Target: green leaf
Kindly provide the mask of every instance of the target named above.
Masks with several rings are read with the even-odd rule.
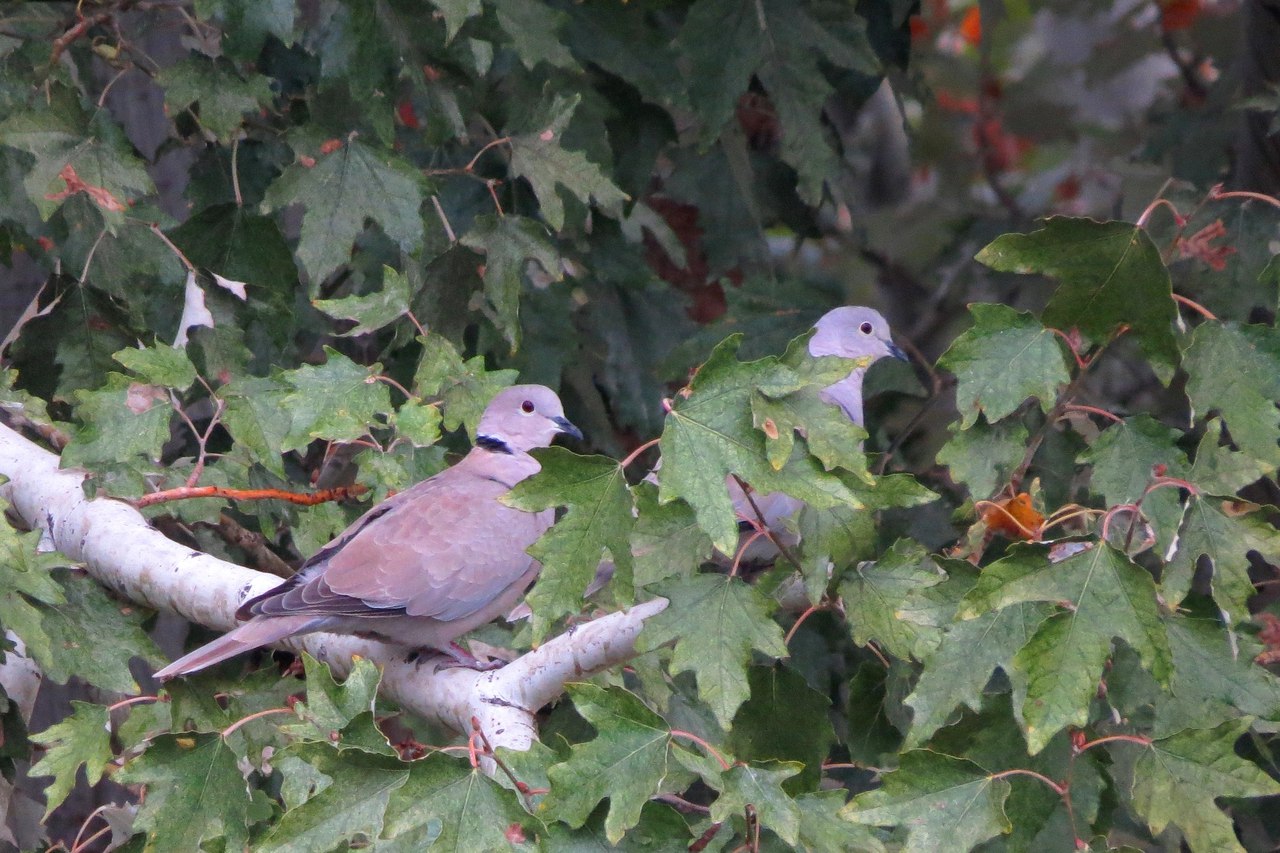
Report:
[[[850,823],[838,816],[845,803],[845,793],[841,791],[822,791],[800,795],[794,800],[800,812],[799,849],[808,853],[823,853],[835,850],[848,851],[852,853],[884,853],[885,847],[868,828]]]
[[[460,243],[485,254],[484,274],[485,294],[493,310],[492,319],[514,350],[518,346],[520,333],[519,316],[519,300],[526,269],[530,261],[539,264],[552,281],[560,281],[563,275],[559,253],[549,240],[545,226],[526,217],[485,215],[477,218],[475,225],[461,238]]]
[[[270,377],[239,376],[219,391],[227,403],[222,422],[232,434],[239,446],[246,448],[255,460],[282,479],[285,473],[281,456],[291,429],[292,421],[289,409],[285,407],[284,400],[290,393],[290,387],[281,376]]]
[[[555,618],[581,610],[584,590],[590,584],[606,549],[617,568],[618,591],[624,593],[631,588],[631,555],[629,535],[634,522],[634,506],[621,465],[605,456],[580,456],[557,446],[534,451],[543,469],[536,475],[516,485],[504,500],[508,505],[531,512],[565,506],[569,510],[527,551],[544,566],[537,583],[526,597],[534,616],[533,631],[536,640],[542,638]]]
[[[1271,721],[1280,720],[1280,679],[1253,661],[1253,655],[1239,646],[1241,638],[1229,638],[1228,631],[1214,621],[1176,616],[1165,619],[1174,665],[1169,694],[1160,698],[1156,705],[1155,737],[1165,737],[1186,729],[1201,728],[1243,716],[1257,717]]]
[[[292,165],[267,189],[263,204],[267,210],[280,210],[294,204],[302,204],[305,208],[296,255],[309,280],[311,291],[315,295],[324,280],[350,258],[353,243],[364,230],[366,219],[372,219],[406,252],[414,252],[422,245],[424,231],[419,209],[423,201],[422,184],[416,171],[393,155],[383,154],[357,141],[348,141],[336,151],[320,157],[312,168],[300,162]]]
[[[693,379],[688,395],[679,394],[667,419],[661,439],[662,468],[659,500],[684,499],[693,507],[701,525],[721,552],[733,554],[738,540],[738,527],[733,505],[724,485],[729,474],[738,474],[760,493],[783,491],[818,507],[830,507],[841,502],[854,503],[851,492],[839,479],[823,471],[812,459],[794,460],[778,472],[765,460],[764,437],[752,424],[751,398],[756,388],[766,389],[772,394],[783,394],[802,385],[795,373],[772,357],[750,362],[739,362],[735,357],[742,335],[733,335],[717,347]]]
[[[710,783],[720,791],[720,795],[711,806],[711,820],[722,823],[743,814],[748,805],[753,807],[761,824],[772,830],[788,844],[795,845],[799,840],[801,812],[796,803],[783,788],[785,781],[799,773],[803,766],[795,762],[767,762],[748,765],[738,764],[733,766],[716,780]]]
[[[301,722],[281,727],[290,736],[299,740],[332,743],[334,733],[342,733],[362,714],[370,714],[374,711],[380,672],[376,665],[365,659],[357,659],[346,679],[340,685],[334,678],[328,666],[304,652],[302,657],[306,676],[306,700],[295,703],[294,710]],[[380,735],[367,751],[388,755],[396,755]],[[343,737],[338,748],[353,746],[364,749],[364,744],[351,742],[351,738]]]
[[[800,772],[783,786],[792,795],[817,789],[821,776],[822,764],[836,738],[829,716],[831,702],[826,696],[810,687],[798,673],[784,666],[753,666],[748,672],[750,698],[737,710],[728,743],[730,751],[739,759],[750,762],[769,761],[788,761],[800,764]],[[785,720],[786,726],[778,725]]]
[[[604,213],[614,218],[621,217],[622,205],[629,198],[602,171],[600,167],[588,160],[584,154],[561,147],[560,135],[579,102],[580,96],[576,95],[571,100],[557,96],[544,122],[545,127],[537,132],[512,137],[510,170],[513,174],[528,180],[539,203],[543,217],[553,230],[558,231],[564,227],[564,205],[557,193],[557,184],[562,186],[585,205],[593,203]]]
[[[504,850],[511,847],[506,832],[511,825],[530,826],[534,821],[519,803],[514,792],[504,789],[477,769],[469,767],[465,759],[452,758],[442,753],[435,753],[423,759],[404,766],[410,769],[407,781],[393,790],[386,806],[382,837],[387,839],[410,838],[433,822],[440,822],[440,836],[435,845],[444,850]]]
[[[589,684],[569,684],[567,689],[576,710],[598,731],[595,740],[573,746],[569,759],[548,769],[552,791],[539,807],[539,812],[551,815],[575,828],[582,826],[600,801],[608,797],[610,803],[604,829],[611,844],[617,844],[627,831],[639,823],[643,806],[657,792],[668,771],[669,726],[634,695],[618,688],[608,689]]]
[[[440,427],[442,416],[440,409],[437,405],[422,403],[413,399],[405,401],[395,413],[393,421],[399,436],[408,440],[417,447],[427,447],[435,444],[440,438]]]
[[[933,606],[920,592],[946,580],[946,575],[920,545],[901,539],[885,556],[873,563],[857,565],[840,584],[840,594],[845,604],[846,616],[854,642],[863,647],[873,640],[893,656],[903,659],[924,659],[935,648],[941,637],[941,631],[929,612]]]
[[[1046,412],[1056,400],[1059,387],[1066,384],[1070,378],[1061,345],[1031,314],[996,304],[973,304],[969,306],[975,325],[955,339],[937,363],[957,377],[957,406],[962,415],[961,430],[974,426],[981,411],[990,423],[994,423],[1013,413],[1030,397],[1036,397]]]
[[[92,468],[111,466],[142,458],[152,463],[158,462],[162,447],[170,436],[169,425],[173,412],[168,394],[164,388],[134,380],[122,374],[110,373],[104,386],[96,391],[77,391],[76,417],[80,422],[62,456],[62,467],[82,466]]]
[[[137,814],[133,828],[147,833],[146,851],[200,850],[205,841],[224,839],[226,849],[240,849],[247,843],[250,797],[235,755],[220,734],[189,734],[163,735],[154,740],[143,754],[126,764],[112,779],[123,785],[146,785],[146,797]]]
[[[948,468],[950,477],[968,488],[970,496],[976,500],[992,497],[1007,483],[1025,456],[1029,434],[1026,425],[1016,420],[1005,420],[993,425],[980,418],[967,429],[954,424],[951,429],[952,435],[938,452],[937,461]]]
[[[1195,329],[1184,359],[1184,367],[1188,375],[1186,390],[1195,414],[1220,413],[1235,443],[1245,453],[1274,465],[1280,462],[1280,413],[1276,411],[1275,401],[1280,398],[1280,334],[1269,326],[1243,326],[1232,323],[1206,322]]]
[[[513,47],[525,67],[531,70],[540,62],[544,61],[551,65],[564,68],[576,68],[577,64],[559,32],[569,17],[564,12],[537,0],[494,0],[493,4],[498,23],[511,39]]]
[[[1088,721],[1088,711],[1111,650],[1112,637],[1120,637],[1134,649],[1159,683],[1168,685],[1174,660],[1156,606],[1156,591],[1150,575],[1109,545],[1096,544],[1057,563],[1041,548],[1015,547],[1005,558],[985,568],[974,587],[961,603],[959,617],[968,620],[990,610],[1030,601],[1065,602],[1073,609],[1049,617],[1014,659],[1014,667],[1027,675],[1027,700],[1023,710],[1028,749],[1035,756],[1064,725],[1084,726]]]
[[[480,0],[431,0],[432,5],[438,9],[445,21],[448,41],[452,41],[460,29],[470,18],[480,15],[483,8]]]
[[[913,750],[902,755],[899,769],[885,775],[880,789],[857,796],[841,812],[845,819],[862,825],[907,827],[908,834],[904,851],[967,850],[988,839],[1010,831],[1011,825],[1003,809],[1010,791],[1008,781],[993,778],[979,766],[969,761],[925,750]]]
[[[45,755],[31,768],[30,775],[34,777],[53,777],[53,781],[45,788],[46,807],[45,819],[62,803],[75,785],[78,769],[84,765],[86,782],[91,786],[96,785],[102,777],[107,764],[113,757],[110,741],[111,737],[107,707],[72,699],[72,712],[60,722],[30,736],[30,740],[45,747]]]
[[[913,710],[912,724],[904,744],[905,749],[918,749],[946,722],[958,706],[963,704],[976,711],[980,709],[984,690],[997,666],[1011,673],[1013,658],[1028,642],[1052,611],[1052,607],[1044,603],[1019,603],[986,613],[974,619],[956,622],[947,628],[935,652],[926,659],[924,669],[914,689],[905,701]]]
[[[147,614],[132,604],[115,599],[93,578],[80,573],[58,572],[55,576],[61,585],[63,602],[46,601],[41,607],[41,629],[48,639],[47,653],[38,643],[28,642],[28,648],[48,678],[58,683],[66,683],[74,676],[101,689],[125,693],[136,693],[139,688],[129,667],[131,658],[139,657],[155,665],[163,658],[142,626]],[[113,650],[110,655],[102,654],[104,647]]]
[[[145,381],[154,385],[168,386],[180,391],[189,387],[196,380],[196,370],[185,350],[161,344],[151,347],[125,349],[113,354],[112,358]]]
[[[265,319],[283,325],[292,314],[298,271],[288,244],[275,221],[233,203],[225,203],[205,208],[168,233],[168,237],[184,252],[192,263],[225,278],[245,283],[249,304],[261,302],[265,307]]]
[[[1171,823],[1180,828],[1194,853],[1244,850],[1236,838],[1231,819],[1220,810],[1214,801],[1221,797],[1259,797],[1280,794],[1280,785],[1260,768],[1234,754],[1234,744],[1249,727],[1245,721],[1227,723],[1210,730],[1190,730],[1156,741],[1144,749],[1133,770],[1132,806],[1158,836]]]
[[[631,538],[635,588],[639,589],[669,577],[690,575],[704,562],[711,558],[713,550],[710,539],[698,524],[695,513],[687,503],[678,500],[663,504],[658,503],[658,488],[651,483],[641,482],[632,489],[638,511]]]
[[[381,365],[376,363],[368,367],[357,364],[336,350],[325,346],[327,360],[320,366],[307,365],[295,370],[281,372],[280,376],[292,389],[280,400],[292,419],[290,429],[281,450],[303,450],[313,440],[349,441],[365,436],[374,424],[391,410],[389,392],[386,384],[373,380],[381,372]]]
[[[770,603],[753,587],[734,577],[703,574],[659,584],[656,591],[671,602],[667,609],[646,621],[636,643],[637,651],[650,651],[675,639],[671,668],[673,672],[693,672],[697,679],[700,697],[712,710],[722,727],[727,729],[739,707],[749,696],[747,668],[753,649],[775,658],[788,656],[782,630],[769,616]]]
[[[1160,546],[1157,553],[1164,553],[1173,545],[1183,514],[1180,489],[1166,487],[1144,494],[1153,481],[1155,465],[1164,465],[1168,476],[1183,477],[1189,468],[1185,454],[1175,445],[1181,434],[1144,414],[1107,427],[1079,459],[1092,466],[1091,490],[1100,493],[1108,507],[1141,502],[1142,515],[1151,523]]]
[[[766,454],[774,470],[781,469],[792,454],[797,432],[804,437],[807,449],[829,470],[839,467],[859,475],[869,483],[873,480],[866,469],[866,458],[862,451],[862,442],[866,437],[866,431],[847,417],[839,407],[821,399],[822,386],[830,383],[820,380],[776,398],[760,393],[753,394],[751,400],[753,423],[766,437]],[[821,359],[825,362],[841,363],[841,369],[834,379],[843,378],[844,367],[852,362],[845,359]]]
[[[474,440],[476,426],[485,408],[497,392],[513,384],[518,376],[518,371],[511,369],[487,371],[483,356],[476,356],[464,362],[452,344],[437,333],[418,338],[424,349],[414,376],[414,385],[424,398],[439,396],[444,402],[444,429],[453,430],[465,425],[469,436]]]
[[[1145,230],[1129,223],[1054,216],[1045,220],[1044,227],[1029,234],[1005,234],[977,254],[977,260],[1001,272],[1040,273],[1061,280],[1041,318],[1046,326],[1064,331],[1075,328],[1096,342],[1106,341],[1122,323],[1130,326],[1149,359],[1166,370],[1177,364],[1178,354],[1173,330],[1177,317],[1169,276],[1158,251]]]
[[[1267,557],[1280,553],[1280,531],[1267,520],[1262,512],[1252,511],[1244,514],[1229,501],[1200,495],[1189,498],[1184,522],[1176,543],[1176,549],[1162,579],[1162,586],[1170,604],[1181,602],[1190,591],[1198,560],[1202,556],[1207,558],[1212,572],[1211,581],[1215,601],[1232,624],[1249,618],[1248,598],[1256,592],[1249,575],[1249,551],[1256,551]]]
[[[154,80],[164,91],[165,105],[170,116],[174,116],[198,103],[198,108],[193,110],[201,125],[216,135],[223,144],[228,144],[241,125],[244,114],[251,111],[257,112],[261,106],[271,104],[273,99],[268,79],[260,75],[253,75],[246,79],[240,76],[229,63],[219,64],[197,56],[179,62],[162,70]]]
[[[356,325],[342,333],[342,337],[369,333],[389,325],[408,311],[412,296],[407,278],[391,267],[384,265],[382,269],[382,289],[374,293],[350,296],[339,299],[314,300],[312,305],[330,316],[342,319],[355,321]]]
[[[410,766],[397,758],[350,750],[338,751],[321,744],[292,745],[281,754],[277,766],[284,767],[283,759],[298,758],[328,780],[324,787],[300,803],[289,808],[255,849],[267,853],[271,851],[328,851],[359,837],[378,838],[384,830],[384,817],[390,810],[390,801],[396,791],[404,786],[410,777]]]
[[[42,109],[14,110],[0,125],[0,143],[29,153],[36,159],[24,182],[27,192],[45,221],[61,206],[75,182],[83,182],[98,210],[112,222],[118,222],[126,207],[140,197],[154,193],[155,188],[141,161],[135,156],[127,139],[105,111],[99,111],[91,118],[86,118],[78,105],[61,93]]]
[[[1235,495],[1239,490],[1265,476],[1273,470],[1273,464],[1259,460],[1247,453],[1234,451],[1221,444],[1223,428],[1220,420],[1214,419],[1207,423],[1190,470],[1186,478],[1206,494],[1225,497]]]

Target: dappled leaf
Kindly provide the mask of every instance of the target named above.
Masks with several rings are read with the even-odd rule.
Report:
[[[1276,408],[1276,400],[1280,399],[1280,335],[1271,327],[1213,323],[1209,322],[1197,327],[1185,355],[1184,367],[1188,375],[1187,393],[1196,416],[1215,411],[1220,413],[1234,441],[1244,452],[1274,465],[1280,461],[1280,414]]]
[[[1162,585],[1171,603],[1182,601],[1190,591],[1198,560],[1202,556],[1207,558],[1212,573],[1210,581],[1216,602],[1233,623],[1245,618],[1248,611],[1247,600],[1255,591],[1249,576],[1249,552],[1257,551],[1266,559],[1275,560],[1280,551],[1280,532],[1261,513],[1246,505],[1243,513],[1232,506],[1232,502],[1208,496],[1194,496],[1189,499],[1174,552],[1162,580]]]
[[[64,801],[74,785],[79,767],[84,766],[86,781],[91,785],[97,784],[113,754],[110,743],[109,715],[106,707],[72,700],[72,713],[59,722],[38,733],[30,735],[31,740],[44,746],[47,752],[31,769],[31,776],[54,778],[46,789],[46,817]]]
[[[760,824],[772,830],[787,843],[794,845],[799,839],[801,812],[796,803],[783,788],[784,782],[799,772],[802,766],[798,763],[770,761],[747,765],[741,764],[734,765],[717,779],[707,781],[721,793],[711,807],[711,819],[722,822],[743,814],[749,805],[758,817]]]
[[[384,266],[382,272],[382,287],[378,292],[362,295],[354,295],[338,299],[316,300],[312,303],[319,309],[332,317],[355,321],[355,325],[341,334],[348,336],[370,333],[390,324],[408,311],[411,299],[410,285],[406,277],[389,266]]]
[[[980,412],[986,415],[988,423],[995,423],[1018,409],[1027,398],[1035,397],[1046,412],[1053,404],[1060,387],[1070,381],[1062,346],[1033,316],[1002,305],[972,304],[969,309],[974,318],[974,326],[958,337],[938,360],[939,365],[957,376],[957,405],[962,415],[961,428],[966,429],[974,425]]]
[[[313,366],[309,365],[281,373],[280,378],[292,388],[279,402],[290,414],[291,424],[281,450],[304,449],[312,440],[348,441],[363,437],[376,422],[379,415],[387,413],[391,407],[388,387],[375,379],[381,366],[377,364],[367,367],[357,364],[334,349],[325,347],[327,358],[323,365]]]
[[[938,644],[940,632],[928,612],[932,608],[920,592],[945,580],[946,576],[934,561],[920,547],[901,540],[882,559],[858,565],[840,584],[840,593],[854,642],[862,646],[872,641],[900,659],[922,659]]]
[[[503,788],[476,768],[469,767],[466,760],[435,753],[419,761],[400,765],[407,769],[407,780],[396,784],[392,775],[384,775],[384,781],[392,784],[383,819],[382,837],[386,839],[414,838],[426,827],[438,822],[441,828],[436,843],[443,849],[507,849],[510,845],[507,833],[510,826],[532,826],[536,823],[520,805],[515,793]]]
[[[537,263],[552,282],[562,278],[559,254],[549,239],[544,226],[532,220],[516,216],[486,216],[480,218],[461,240],[463,244],[485,255],[484,274],[485,294],[493,310],[493,320],[514,349],[519,343],[518,305],[527,266],[531,263]]]

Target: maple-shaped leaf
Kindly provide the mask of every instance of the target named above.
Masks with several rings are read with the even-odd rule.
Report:
[[[487,370],[482,355],[464,361],[453,344],[438,334],[429,334],[417,339],[423,346],[423,352],[414,376],[414,386],[424,398],[440,397],[444,405],[443,426],[450,431],[465,426],[470,437],[474,440],[476,426],[485,408],[497,392],[513,384],[518,376],[518,371],[511,369]]]
[[[1225,422],[1233,441],[1243,452],[1274,465],[1280,462],[1280,415],[1274,403],[1280,398],[1280,332],[1269,326],[1207,322],[1196,328],[1185,354],[1183,366],[1188,375],[1186,391],[1195,415],[1217,411]]]
[[[180,391],[189,387],[196,380],[196,370],[185,350],[161,344],[151,347],[145,347],[125,349],[113,354],[112,358],[147,382],[156,385],[167,386]]]
[[[499,24],[511,39],[512,46],[526,68],[531,70],[541,62],[546,62],[550,65],[572,69],[577,67],[572,53],[566,45],[561,30],[569,16],[563,11],[549,7],[535,0],[495,0],[494,9]]]
[[[124,765],[112,778],[123,785],[146,785],[146,796],[137,814],[133,829],[147,833],[146,850],[200,850],[206,841],[224,839],[226,849],[241,849],[247,842],[251,798],[235,752],[218,733],[186,733],[156,737],[142,754]]]
[[[1179,827],[1193,853],[1214,853],[1246,850],[1237,840],[1231,819],[1215,804],[1218,798],[1262,797],[1280,794],[1280,785],[1258,766],[1236,755],[1234,744],[1248,729],[1248,721],[1233,721],[1209,730],[1192,729],[1152,743],[1149,747],[1125,747],[1142,750],[1133,769],[1132,805],[1157,836],[1171,824]]]
[[[801,387],[799,376],[772,356],[752,362],[739,362],[735,355],[743,336],[735,334],[717,346],[691,382],[688,396],[680,395],[674,402],[661,437],[662,470],[660,478],[660,500],[683,498],[693,507],[701,525],[721,552],[732,555],[738,539],[738,526],[733,504],[725,487],[725,477],[736,473],[760,493],[783,491],[818,507],[830,507],[841,502],[856,503],[847,486],[808,457],[795,459],[778,471],[765,460],[764,435],[754,428],[750,399],[758,388],[776,396]]]
[[[1002,421],[994,425],[980,418],[966,429],[953,424],[951,428],[952,435],[938,452],[937,461],[946,466],[951,479],[966,486],[974,499],[984,499],[993,495],[1008,481],[1025,456],[1029,434],[1026,425],[1015,419]]]
[[[637,589],[672,576],[686,576],[695,572],[702,563],[711,557],[713,549],[710,539],[697,523],[696,515],[688,503],[678,500],[663,504],[658,502],[658,488],[651,483],[640,482],[632,489],[638,513],[631,536],[634,582]]]
[[[967,429],[975,424],[981,412],[994,424],[1015,411],[1030,397],[1038,399],[1042,409],[1047,411],[1057,398],[1058,388],[1070,380],[1062,345],[1032,315],[1003,305],[978,303],[969,306],[975,324],[955,339],[937,364],[957,376],[957,406],[962,416],[961,429]]]
[[[978,260],[999,272],[1040,273],[1057,279],[1061,282],[1042,314],[1044,325],[1064,331],[1075,328],[1096,342],[1106,342],[1120,325],[1129,325],[1150,360],[1167,372],[1179,361],[1174,332],[1177,315],[1169,275],[1158,250],[1145,230],[1129,223],[1054,216],[1045,220],[1044,227],[1029,234],[1005,234],[978,253]]]
[[[244,448],[252,459],[280,478],[285,476],[282,454],[292,426],[290,411],[284,404],[284,400],[291,392],[291,387],[281,374],[271,377],[239,376],[218,391],[226,402],[223,423],[235,439],[238,446]]]
[[[1029,751],[1036,755],[1060,729],[1068,725],[1084,726],[1115,637],[1121,638],[1140,655],[1144,664],[1161,684],[1168,685],[1172,666],[1171,653],[1157,607],[1155,586],[1150,574],[1109,545],[1090,542],[1091,546],[1055,563],[1045,549],[1032,546],[1015,546],[1008,556],[985,568],[973,589],[964,597],[957,615],[961,618],[974,618],[990,610],[1026,602],[1064,602],[1071,608],[1048,618],[1015,657],[1013,666],[1027,676],[1027,698],[1023,712]]]
[[[1273,463],[1258,459],[1251,454],[1233,450],[1222,444],[1223,427],[1220,420],[1212,419],[1207,423],[1190,469],[1185,478],[1194,484],[1203,494],[1227,497],[1235,495],[1239,490],[1272,472],[1275,467]]]
[[[126,207],[138,198],[156,192],[152,180],[119,126],[101,109],[88,118],[77,103],[66,96],[67,89],[58,87],[51,103],[38,110],[14,110],[0,125],[0,144],[33,154],[34,162],[24,180],[27,193],[45,221],[70,197],[84,191],[109,223],[118,224]]]
[[[798,762],[802,768],[799,774],[784,785],[788,793],[795,795],[807,790],[816,790],[821,776],[821,765],[836,738],[829,716],[831,703],[826,696],[810,687],[796,671],[784,666],[752,666],[748,674],[750,698],[737,710],[727,746],[739,760],[754,762],[772,760]],[[777,723],[785,719],[789,724],[781,728]]]
[[[268,187],[262,206],[269,210],[279,210],[298,203],[305,207],[295,256],[307,274],[312,294],[316,294],[326,277],[349,260],[354,242],[364,230],[366,219],[371,219],[408,254],[422,245],[424,228],[419,209],[423,201],[423,188],[418,172],[398,158],[351,139],[331,153],[321,155],[310,168],[301,161],[290,166]]]
[[[92,787],[101,779],[106,766],[113,756],[107,707],[75,700],[71,701],[71,714],[43,731],[30,735],[30,740],[43,746],[46,750],[44,756],[31,768],[30,775],[34,777],[53,777],[53,781],[44,789],[46,803],[45,818],[62,803],[75,785],[78,770],[83,764],[86,782]]]
[[[530,512],[565,506],[569,510],[527,551],[544,566],[537,583],[526,597],[534,616],[533,629],[535,639],[542,639],[553,620],[582,608],[583,595],[606,551],[617,569],[615,591],[627,599],[632,586],[630,532],[634,522],[634,505],[621,465],[605,456],[580,456],[557,446],[534,451],[543,468],[537,475],[516,485],[503,502]]]
[[[163,92],[167,114],[174,117],[196,104],[192,112],[201,124],[227,145],[241,125],[244,114],[272,104],[273,96],[268,78],[259,74],[241,75],[231,63],[219,63],[197,54],[161,70],[154,79]]]
[[[440,440],[440,428],[443,417],[439,405],[425,404],[415,399],[408,399],[395,411],[392,421],[398,437],[406,439],[416,447],[430,447]]]
[[[597,737],[585,743],[574,745],[568,759],[549,768],[551,791],[538,810],[576,828],[582,826],[601,799],[610,799],[604,830],[610,842],[616,844],[639,822],[643,806],[657,792],[668,771],[669,726],[634,695],[619,688],[608,689],[589,684],[570,684],[567,689],[576,710],[596,729]]]
[[[262,851],[331,850],[357,838],[377,838],[384,832],[384,819],[393,793],[404,786],[410,777],[411,766],[393,756],[376,755],[357,750],[338,750],[319,743],[293,744],[276,754],[272,763],[284,771],[288,761],[295,758],[288,774],[296,783],[305,779],[303,765],[308,766],[323,785],[312,784],[303,801],[292,805],[286,797],[287,809],[267,835],[253,849]]]
[[[768,761],[749,764],[737,764],[716,777],[705,779],[707,783],[721,794],[711,806],[711,820],[724,823],[737,816],[743,815],[748,806],[753,807],[761,825],[770,829],[789,844],[796,845],[799,840],[801,812],[794,799],[782,787],[786,781],[800,772],[804,766],[797,762]]]
[[[1247,647],[1242,648],[1245,638],[1229,636],[1227,628],[1212,620],[1173,616],[1165,619],[1174,665],[1169,693],[1157,699],[1154,735],[1164,737],[1190,728],[1202,728],[1244,716],[1280,722],[1280,678],[1253,661],[1254,656]]]
[[[650,651],[675,639],[671,668],[673,672],[693,672],[697,680],[700,698],[710,707],[721,726],[727,730],[739,707],[750,695],[746,669],[754,649],[775,659],[788,655],[782,630],[769,616],[771,603],[752,586],[733,576],[699,574],[655,585],[655,591],[672,602],[665,611],[647,620],[636,642],[637,652]]]
[[[1173,543],[1183,516],[1182,496],[1178,488],[1164,487],[1145,493],[1155,478],[1154,470],[1158,465],[1170,477],[1184,477],[1189,467],[1185,454],[1175,445],[1182,433],[1161,424],[1148,415],[1142,414],[1108,426],[1080,456],[1080,461],[1093,466],[1090,480],[1091,490],[1101,494],[1107,507],[1141,502],[1141,514],[1154,529],[1159,545],[1158,553],[1165,553]],[[1121,521],[1133,516],[1117,516]]]
[[[359,749],[376,754],[396,756],[383,735],[372,726],[372,717],[380,674],[378,667],[366,659],[356,659],[351,671],[341,684],[336,681],[327,665],[304,653],[303,660],[306,677],[306,699],[293,705],[300,722],[281,726],[282,731],[299,742],[311,741],[331,744],[338,749]]]
[[[408,311],[412,297],[410,285],[407,277],[389,266],[382,267],[382,288],[375,292],[361,295],[353,295],[338,299],[313,300],[313,305],[331,317],[355,321],[355,325],[340,334],[344,336],[360,335],[375,331],[389,325]]]
[[[506,850],[512,846],[508,833],[511,827],[531,829],[539,825],[520,804],[515,793],[502,787],[477,768],[470,767],[465,757],[457,758],[440,753],[434,753],[419,761],[400,765],[409,769],[408,780],[394,788],[386,805],[382,838],[393,840],[414,837],[433,823],[440,823],[440,835],[434,846],[444,850]]]
[[[79,423],[62,455],[62,467],[83,466],[93,469],[107,468],[140,458],[152,463],[158,462],[162,448],[170,436],[169,425],[173,410],[167,390],[160,386],[138,381],[119,373],[108,373],[106,384],[97,390],[77,392],[76,416]]]
[[[840,811],[845,806],[846,795],[844,791],[832,791],[828,790],[803,794],[795,798],[795,803],[800,813],[800,821],[798,849],[810,853],[823,853],[834,850],[847,851],[851,853],[884,853],[885,847],[870,828],[849,822],[840,817]]]
[[[1199,558],[1206,557],[1212,570],[1211,583],[1215,601],[1233,624],[1250,616],[1246,600],[1256,592],[1249,575],[1249,552],[1256,551],[1266,559],[1274,560],[1280,552],[1280,532],[1257,507],[1209,496],[1197,495],[1189,499],[1174,553],[1162,578],[1162,587],[1170,604],[1181,602],[1190,591]]]
[[[1003,808],[1010,790],[1008,781],[997,779],[973,762],[926,750],[913,750],[902,754],[898,769],[884,775],[882,788],[855,797],[841,812],[845,819],[861,825],[905,827],[908,833],[904,851],[927,853],[938,850],[968,850],[986,840],[1009,831],[1011,826]]]
[[[511,172],[528,180],[539,203],[543,217],[554,231],[560,231],[564,226],[564,205],[558,194],[558,187],[562,186],[585,205],[595,204],[598,209],[615,219],[621,216],[623,203],[629,199],[604,173],[581,152],[567,150],[561,146],[560,136],[581,99],[580,94],[569,98],[556,97],[538,131],[511,137]]]
[[[485,215],[477,218],[474,224],[460,240],[462,244],[484,254],[485,259],[483,276],[485,295],[493,309],[492,319],[514,350],[518,346],[520,336],[519,305],[527,268],[531,262],[536,262],[552,282],[562,280],[563,272],[559,253],[550,240],[545,225],[524,217]]]
[[[947,576],[920,545],[901,539],[879,560],[859,565],[846,575],[839,588],[847,620],[854,642],[862,646],[874,641],[891,654],[904,660],[925,658],[939,642],[941,632],[931,613],[932,606],[921,592],[945,581]]]
[[[1010,672],[1015,654],[1027,644],[1035,632],[1053,610],[1051,604],[1027,601],[982,614],[977,618],[955,622],[947,628],[935,652],[925,660],[924,669],[905,703],[913,709],[912,725],[903,744],[906,749],[920,748],[939,728],[945,725],[958,706],[965,705],[976,711],[980,709],[984,690],[997,666]]]
[[[278,376],[292,388],[279,402],[289,413],[292,423],[281,450],[302,450],[313,440],[349,441],[363,437],[379,419],[391,410],[388,386],[375,380],[382,365],[362,366],[331,347],[325,347],[326,361],[321,365],[305,365],[295,370],[284,371]]]

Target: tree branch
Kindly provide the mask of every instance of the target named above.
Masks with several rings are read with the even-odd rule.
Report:
[[[84,473],[59,469],[59,458],[0,424],[0,473],[8,478],[0,493],[27,523],[46,532],[55,547],[69,558],[83,562],[91,575],[129,600],[175,613],[213,629],[226,630],[235,626],[234,613],[242,601],[277,585],[279,578],[229,563],[171,541],[150,526],[138,511],[122,500],[85,498],[82,488]],[[666,608],[666,599],[655,599],[621,612],[613,613],[567,631],[501,669],[484,673],[456,668],[436,672],[432,662],[410,663],[404,648],[349,636],[315,633],[285,641],[279,647],[308,653],[328,663],[339,678],[350,672],[352,658],[358,654],[383,668],[382,691],[400,706],[462,733],[469,732],[474,715],[493,745],[525,750],[537,737],[534,713],[561,693],[565,683],[622,663],[634,656],[634,641],[645,620]]]

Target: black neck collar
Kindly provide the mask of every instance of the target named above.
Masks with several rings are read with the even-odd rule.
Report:
[[[512,454],[512,448],[503,440],[487,435],[477,435],[476,446],[494,453]]]

